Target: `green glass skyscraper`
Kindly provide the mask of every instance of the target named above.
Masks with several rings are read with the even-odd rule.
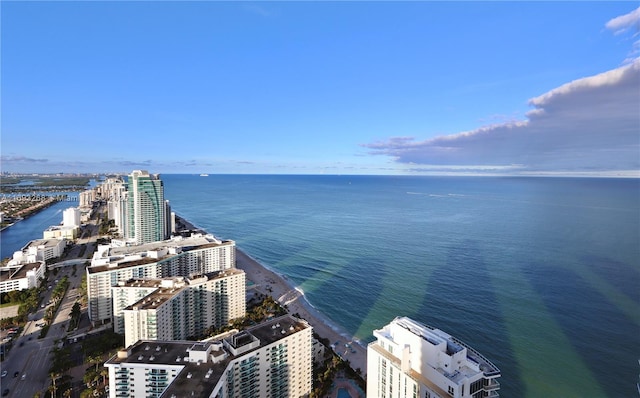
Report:
[[[128,221],[126,229],[126,237],[135,239],[136,243],[140,244],[163,240],[168,237],[167,226],[167,205],[164,199],[164,188],[162,182],[157,174],[151,175],[145,170],[134,170],[128,177],[127,187],[128,195],[128,207],[127,211]]]

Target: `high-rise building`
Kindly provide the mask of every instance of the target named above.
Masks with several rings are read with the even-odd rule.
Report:
[[[99,245],[92,259],[91,266],[86,268],[89,307],[88,312],[91,322],[95,325],[112,321],[113,312],[111,288],[131,279],[154,279],[180,276],[189,277],[235,268],[235,241],[221,241],[210,235],[195,234],[187,238],[178,236],[169,240],[132,246]]]
[[[128,196],[126,237],[134,239],[139,244],[163,240],[168,238],[167,225],[167,215],[166,213],[167,205],[164,198],[164,188],[162,182],[157,174],[150,174],[145,170],[134,170],[128,178],[127,186]]]
[[[457,398],[498,397],[500,370],[486,358],[468,345],[440,330],[414,321],[405,317],[398,317],[383,328],[372,333],[377,340],[368,345],[367,354],[367,397]]]
[[[165,218],[164,233],[166,237],[170,237],[174,232],[175,234],[175,214],[176,213],[172,212],[171,207],[168,200],[166,200],[165,203]]]
[[[183,340],[201,335],[209,328],[226,326],[232,320],[246,315],[245,272],[236,268],[192,278],[177,277],[173,278],[132,280],[111,289],[114,303],[114,330],[120,333],[118,325],[122,324],[125,336],[125,348],[140,340]],[[140,298],[150,286],[154,286],[152,291]]]
[[[86,209],[91,208],[96,197],[96,193],[95,189],[90,189],[79,193],[79,206]]]
[[[79,208],[72,207],[67,209],[63,213],[63,226],[68,227],[80,227],[80,212]]]
[[[123,397],[205,397],[216,398],[229,397],[258,398],[262,397],[283,398],[308,396],[312,389],[312,327],[305,321],[285,315],[219,340],[204,342],[182,341],[140,341],[119,352],[105,363],[109,371],[109,394],[110,398]]]
[[[107,201],[108,218],[114,220],[114,224],[118,229],[119,233],[123,238],[126,234],[128,199],[127,185],[119,178],[109,178],[106,182],[102,184],[103,188],[103,196]]]

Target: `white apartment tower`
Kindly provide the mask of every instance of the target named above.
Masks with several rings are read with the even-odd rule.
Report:
[[[118,229],[120,235],[125,236],[127,228],[127,215],[128,193],[125,185],[121,180],[113,179],[109,179],[108,181],[112,180],[109,185],[110,189],[106,190],[107,200],[108,218],[114,220],[114,224]]]
[[[111,322],[113,315],[112,287],[132,279],[155,279],[175,277],[179,276],[190,277],[235,268],[235,241],[221,241],[210,235],[195,234],[188,238],[175,237],[170,240],[134,246],[125,246],[101,245],[95,252],[90,266],[86,268],[89,306],[88,312],[90,320],[94,325]]]
[[[80,225],[80,212],[79,208],[72,208],[74,207],[64,210],[63,215],[63,226],[68,227],[79,227]]]
[[[309,396],[312,389],[312,360],[311,356],[312,328],[306,321],[285,315],[220,340],[205,342],[181,341],[139,341],[108,360],[105,364],[109,371],[109,394],[110,398],[123,397],[158,397],[259,398],[264,397],[281,398]]]
[[[90,189],[79,193],[79,206],[82,208],[91,208],[96,196],[96,192],[94,189]]]
[[[398,317],[383,328],[372,333],[377,340],[369,344],[367,351],[367,398],[383,397],[436,398],[465,398],[498,397],[500,370],[482,355],[464,343],[442,331],[419,323],[405,317]]]
[[[208,328],[226,326],[231,320],[245,316],[246,311],[245,282],[245,272],[236,268],[209,274],[191,279],[180,277],[157,280],[133,280],[113,288],[114,312],[114,331],[120,332],[115,326],[122,324],[125,336],[125,348],[140,340],[183,340],[203,334]],[[149,285],[157,286],[153,291],[120,310],[125,298],[138,296]]]

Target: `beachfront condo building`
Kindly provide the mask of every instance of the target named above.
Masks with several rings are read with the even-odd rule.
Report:
[[[376,340],[368,345],[367,354],[367,398],[398,397],[429,398],[463,398],[498,397],[500,370],[487,359],[468,345],[440,330],[405,317],[398,317],[383,328],[372,332]]]
[[[84,209],[88,209],[91,208],[96,198],[96,193],[95,189],[90,189],[79,193],[79,207]]]
[[[164,280],[173,280],[170,278],[165,279],[131,279],[125,282],[119,282],[117,286],[111,287],[111,293],[113,309],[113,326],[114,332],[126,335],[124,320],[124,310],[131,305],[144,299],[161,288]]]
[[[217,328],[228,325],[231,320],[245,316],[246,311],[245,280],[245,272],[236,268],[192,278],[179,277],[154,280],[132,280],[111,289],[114,303],[114,331],[125,334],[125,348],[140,340],[179,340],[192,339],[202,335],[210,328]],[[136,300],[149,285],[157,286],[152,292]],[[131,297],[136,301],[129,304]]]
[[[253,398],[266,397],[279,398],[308,396],[312,389],[312,360],[311,355],[312,327],[306,322],[289,315],[285,315],[221,339],[204,342],[182,341],[155,341],[141,340],[116,354],[105,363],[109,373],[109,394],[110,398],[123,397],[209,397],[213,398],[234,397]]]
[[[127,187],[128,196],[127,209],[126,238],[134,239],[136,243],[140,244],[163,240],[169,237],[170,233],[168,229],[169,222],[167,215],[171,213],[167,211],[168,204],[164,198],[164,188],[163,183],[158,174],[150,174],[145,170],[135,170],[128,176]]]
[[[107,215],[110,220],[114,220],[114,224],[117,228],[119,234],[123,237],[126,235],[127,225],[128,194],[125,183],[118,179],[108,179],[108,185],[102,184],[102,197],[107,199]]]
[[[86,268],[89,307],[88,311],[91,322],[95,325],[112,322],[113,312],[112,287],[132,279],[157,279],[181,276],[190,277],[235,268],[235,241],[219,241],[213,235],[193,234],[191,237],[176,236],[168,240],[132,246],[127,246],[125,242],[113,241],[108,245],[99,245],[93,256],[90,266]]]

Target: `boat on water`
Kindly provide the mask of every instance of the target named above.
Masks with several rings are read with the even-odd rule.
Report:
[[[210,176],[208,174],[204,173],[199,175],[202,177],[205,177]]]

